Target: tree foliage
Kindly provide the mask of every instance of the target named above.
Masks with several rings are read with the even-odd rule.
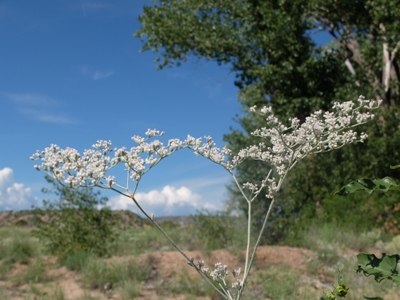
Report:
[[[153,6],[145,6],[143,14],[139,17],[142,27],[134,34],[143,40],[143,50],[152,50],[158,53],[158,68],[171,67],[187,60],[189,56],[215,61],[219,64],[229,64],[236,77],[235,83],[240,89],[239,98],[246,116],[237,119],[241,128],[225,135],[225,139],[234,151],[258,142],[250,133],[263,123],[249,114],[248,108],[254,105],[271,105],[283,122],[294,115],[302,120],[313,111],[330,107],[332,102],[354,100],[361,94],[369,98],[379,98],[384,100],[384,111],[380,113],[375,122],[366,127],[371,138],[366,145],[354,145],[336,152],[310,158],[295,169],[290,178],[290,189],[284,189],[275,212],[279,216],[287,215],[292,217],[308,210],[311,216],[320,210],[334,218],[332,201],[336,201],[327,190],[335,190],[344,185],[353,175],[371,177],[384,172],[384,168],[400,158],[397,144],[400,138],[398,125],[399,117],[399,76],[400,58],[398,51],[400,44],[400,0],[329,1],[325,0],[279,0],[267,1],[253,0],[211,1],[193,0],[157,0]],[[241,182],[259,182],[269,166],[250,161],[238,166],[237,175]],[[334,41],[323,47],[317,46],[311,37],[318,32],[326,32]],[[261,194],[259,205],[254,211],[256,220],[265,213],[268,200]],[[371,206],[363,199],[357,199],[358,209],[371,210]],[[232,199],[240,199],[234,187],[230,187]]]
[[[47,176],[47,181],[53,185],[53,189],[43,189],[43,192],[49,194],[53,193],[59,198],[55,200],[43,200],[43,207],[37,207],[35,212],[40,216],[42,221],[38,226],[34,233],[42,240],[47,243],[48,248],[52,254],[56,255],[60,261],[64,261],[69,255],[79,252],[89,252],[99,256],[107,256],[109,253],[109,246],[117,237],[116,224],[116,219],[108,207],[104,206],[108,200],[107,197],[100,197],[100,192],[94,192],[92,188],[70,189],[61,185],[51,177]],[[99,205],[104,207],[99,209]]]
[[[400,60],[397,54],[400,44],[400,0],[333,1],[323,0],[268,1],[246,0],[218,1],[186,0],[158,0],[154,6],[145,6],[143,14],[138,18],[143,27],[134,34],[142,38],[144,45],[142,50],[151,50],[161,53],[159,68],[168,67],[186,60],[191,55],[223,63],[229,63],[237,76],[236,84],[240,87],[256,85],[263,96],[267,95],[272,103],[280,93],[291,93],[293,98],[327,96],[307,90],[313,86],[310,79],[315,78],[317,82],[335,86],[337,82],[332,69],[337,69],[337,58],[345,65],[352,77],[352,82],[359,86],[369,86],[375,95],[384,100],[386,105],[392,105],[399,101],[399,68]],[[334,47],[318,58],[318,50],[311,38],[310,33],[317,31],[326,31],[335,41]],[[332,90],[324,88],[321,92]]]

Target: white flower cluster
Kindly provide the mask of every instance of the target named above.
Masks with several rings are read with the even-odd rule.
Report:
[[[169,139],[166,147],[161,141],[157,140],[149,141],[152,137],[161,136],[165,133],[154,129],[149,129],[146,133],[147,138],[134,135],[131,139],[139,145],[126,150],[126,147],[111,149],[111,141],[98,140],[96,144],[92,145],[93,149],[85,150],[81,155],[76,149],[70,148],[62,149],[56,145],[52,145],[32,155],[31,160],[41,160],[41,164],[33,166],[38,170],[43,171],[54,177],[57,181],[65,183],[68,186],[73,188],[90,185],[104,187],[110,187],[118,184],[113,176],[106,176],[107,171],[119,164],[123,164],[129,172],[129,179],[139,182],[143,175],[150,169],[160,162],[164,158],[181,149],[186,148],[192,149],[195,154],[203,156],[225,167],[229,165],[228,158],[230,153],[227,148],[220,149],[215,146],[215,142],[209,137],[205,137],[205,143],[202,138],[196,139],[188,135],[187,139],[183,141],[176,139]],[[111,152],[114,152],[114,157],[109,156]]]
[[[98,141],[93,145],[93,149],[85,150],[82,155],[76,150],[71,148],[61,149],[56,145],[52,145],[42,151],[38,151],[30,158],[33,160],[41,160],[41,164],[34,167],[51,175],[57,180],[64,183],[73,188],[86,185],[109,186],[116,183],[114,178],[106,175],[107,171],[122,162],[129,171],[129,177],[133,180],[139,181],[140,179],[147,170],[158,163],[161,159],[173,153],[179,148],[181,144],[174,140],[170,140],[166,148],[158,139],[149,143],[147,141],[150,137],[164,135],[155,129],[146,131],[147,138],[136,136],[131,137],[139,145],[128,150],[124,147],[117,149],[111,149],[111,141]],[[114,151],[114,157],[107,156]]]
[[[220,262],[215,264],[215,269],[213,270],[209,273],[211,277],[214,281],[225,280],[226,276],[229,274],[228,270],[227,265],[223,265]]]
[[[207,268],[205,266],[204,261],[198,261],[197,266],[200,270],[202,272],[206,275],[210,277],[216,282],[223,283],[225,286],[225,280],[226,278],[229,274],[228,267],[219,262],[214,265],[215,268],[211,271]],[[232,283],[232,288],[233,288],[238,290],[242,288],[243,284],[243,280],[239,279],[238,275],[239,276],[241,272],[241,268],[232,271],[232,275],[233,275],[235,279],[235,283]]]
[[[234,168],[244,160],[248,158],[265,161],[275,167],[281,177],[300,159],[311,153],[323,152],[335,149],[356,141],[363,141],[367,136],[362,133],[359,137],[350,128],[364,123],[371,119],[374,115],[360,112],[361,109],[374,109],[381,104],[377,101],[366,100],[360,96],[359,104],[356,108],[353,102],[336,103],[333,107],[334,112],[326,112],[318,111],[307,118],[302,125],[296,117],[290,120],[292,126],[286,127],[273,115],[270,107],[263,107],[258,112],[266,117],[267,126],[256,130],[252,134],[266,140],[257,145],[253,145],[241,150],[230,160],[231,151],[225,147],[221,149],[216,147],[211,137],[195,138],[189,135],[186,140],[170,139],[166,146],[158,140],[148,141],[154,137],[164,135],[164,132],[154,129],[147,130],[146,137],[135,136],[131,138],[139,145],[128,149],[124,147],[117,149],[111,149],[111,141],[99,141],[93,145],[93,149],[86,150],[81,154],[73,148],[60,149],[57,145],[52,145],[42,151],[37,151],[30,159],[35,160],[41,160],[41,164],[34,167],[51,175],[57,180],[73,188],[81,186],[94,185],[105,187],[110,187],[118,184],[113,176],[106,176],[107,171],[122,162],[128,171],[130,179],[138,182],[146,172],[160,162],[164,158],[183,148],[190,148],[196,155],[200,155],[222,166],[231,173]],[[276,184],[274,179],[266,178],[259,189],[253,183],[247,183],[243,186],[249,189],[255,195],[262,188],[268,185],[270,197],[276,192]],[[252,107],[250,111],[257,112],[256,107]],[[108,155],[114,151],[114,158]]]
[[[195,139],[189,135],[188,136],[184,143],[189,148],[193,150],[196,155],[200,155],[204,157],[209,159],[214,162],[221,165],[229,171],[234,167],[231,164],[228,159],[231,154],[231,152],[225,145],[222,149],[218,148],[213,140],[210,136],[206,136],[204,144],[202,138]]]
[[[250,158],[267,162],[274,166],[281,177],[299,160],[312,153],[324,152],[339,148],[347,144],[358,141],[362,142],[368,137],[364,132],[359,136],[351,128],[367,122],[375,116],[367,112],[361,112],[360,109],[376,109],[382,101],[366,100],[361,95],[358,100],[359,104],[356,108],[352,101],[341,103],[335,103],[333,107],[333,112],[326,112],[318,111],[306,118],[305,122],[300,125],[299,119],[295,118],[290,119],[290,127],[283,125],[272,113],[271,107],[263,107],[258,112],[256,107],[252,107],[250,111],[255,113],[257,112],[265,116],[267,126],[253,131],[252,135],[260,137],[267,141],[243,149],[233,158],[232,165],[235,166],[245,159]],[[247,186],[252,192],[256,188],[248,184]]]

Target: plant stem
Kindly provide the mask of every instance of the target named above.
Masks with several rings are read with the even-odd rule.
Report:
[[[184,256],[190,266],[194,267],[197,272],[202,276],[204,280],[208,283],[225,299],[231,299],[233,298],[229,297],[220,291],[207,277],[196,265],[193,261],[193,257],[191,260],[181,249],[169,236],[159,225],[158,223],[154,221],[153,217],[149,216],[147,213],[140,205],[134,197],[134,195],[127,195],[122,193],[118,191],[120,193],[132,199],[141,212],[145,215],[150,222],[154,224],[157,228],[167,239],[173,246],[176,250]]]
[[[267,221],[269,217],[272,210],[272,208],[274,204],[275,198],[273,198],[270,204],[266,215],[264,219],[263,224],[255,244],[253,250],[248,266],[245,270],[243,280],[242,288],[237,295],[236,300],[240,299],[243,292],[244,288],[246,282],[251,268],[256,254],[257,249],[261,240],[262,235],[266,227]],[[286,176],[287,172],[280,178],[280,179],[277,186],[277,190],[278,192]]]

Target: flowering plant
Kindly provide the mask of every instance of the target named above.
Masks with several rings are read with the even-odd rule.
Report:
[[[185,258],[190,266],[194,268],[224,299],[240,299],[250,272],[261,237],[265,229],[269,215],[274,204],[274,197],[281,187],[288,173],[298,161],[310,154],[330,151],[354,142],[363,142],[368,136],[364,133],[358,134],[351,128],[365,123],[374,117],[367,111],[378,108],[382,101],[366,100],[360,95],[358,104],[351,102],[335,103],[332,112],[318,111],[312,114],[301,124],[299,119],[291,118],[289,127],[283,124],[274,116],[270,107],[257,108],[251,107],[250,112],[263,115],[267,126],[256,130],[252,134],[260,138],[260,143],[243,149],[235,155],[226,147],[218,148],[211,137],[195,138],[189,135],[185,140],[170,139],[166,145],[152,138],[164,135],[164,133],[155,129],[145,132],[146,137],[135,136],[131,137],[137,145],[128,149],[124,147],[111,149],[111,141],[99,141],[81,154],[77,150],[70,148],[62,149],[55,144],[41,151],[36,151],[31,160],[40,160],[42,164],[33,166],[38,170],[46,172],[66,187],[75,188],[86,186],[94,186],[112,190],[131,199],[139,209],[160,231]],[[225,280],[229,273],[227,265],[217,263],[212,271],[205,266],[203,261],[195,262],[193,258],[189,258],[159,225],[154,219],[154,215],[149,215],[134,197],[142,177],[165,158],[184,148],[188,148],[196,154],[222,166],[232,177],[248,205],[247,242],[245,263],[242,277],[239,277],[241,269],[231,271],[235,281],[229,286]],[[246,159],[260,160],[269,163],[272,167],[260,183],[239,183],[234,174],[235,168]],[[252,243],[250,236],[252,203],[265,187],[268,191],[267,196],[271,201],[256,241]],[[122,182],[107,174],[113,168],[121,164],[125,166],[126,177]],[[132,188],[130,181],[135,182]]]

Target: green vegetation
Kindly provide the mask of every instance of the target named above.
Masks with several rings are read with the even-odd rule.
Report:
[[[215,291],[205,282],[200,278],[192,279],[189,275],[186,269],[181,269],[174,280],[164,280],[158,285],[156,287],[157,294],[163,296],[171,295],[176,295],[180,294],[185,296],[185,299],[191,299],[195,300],[199,297],[204,297],[206,296],[214,298],[219,299]]]
[[[228,242],[232,240],[234,235],[234,230],[233,226],[229,222],[229,216],[225,216],[221,214],[211,214],[206,210],[205,213],[201,212],[194,216],[194,223],[198,238],[205,244],[205,249],[214,249],[227,248]]]
[[[301,227],[305,229],[314,223],[336,222],[362,230],[383,229],[400,234],[399,225],[382,220],[383,202],[378,196],[365,197],[353,194],[345,200],[331,194],[355,178],[362,177],[381,178],[386,175],[399,179],[400,173],[386,173],[386,167],[399,159],[400,122],[399,55],[400,26],[397,21],[400,17],[399,1],[382,0],[378,1],[323,1],[319,0],[271,1],[235,0],[231,1],[171,0],[166,1],[156,0],[154,4],[145,7],[139,19],[143,26],[134,34],[143,41],[142,51],[152,50],[157,53],[156,63],[159,69],[180,65],[191,57],[208,60],[227,65],[236,76],[235,85],[240,89],[239,100],[243,107],[243,114],[236,120],[241,128],[226,134],[224,138],[234,153],[247,146],[260,143],[250,133],[261,126],[262,118],[254,115],[248,110],[251,106],[271,105],[275,113],[284,123],[290,117],[296,116],[301,120],[314,111],[330,107],[333,102],[355,100],[360,94],[373,99],[383,99],[383,108],[372,122],[361,129],[370,135],[365,144],[351,145],[331,153],[309,157],[293,169],[276,203],[269,226],[263,239],[269,243],[277,243]],[[236,175],[239,182],[260,183],[271,166],[249,160],[238,167]],[[254,223],[259,226],[270,201],[262,192],[252,206]],[[231,203],[247,214],[247,205],[233,183],[229,188]],[[313,41],[313,33],[323,31],[334,40],[322,48]],[[384,202],[393,207],[397,202],[397,196],[386,195]],[[343,211],[352,211],[352,218],[348,217]]]
[[[346,298],[352,300],[360,299],[359,291],[372,295],[385,295],[390,299],[396,299],[397,295],[390,284],[384,282],[378,284],[361,274],[356,274],[352,268],[358,264],[354,251],[366,251],[372,247],[379,247],[383,253],[388,249],[397,249],[399,236],[391,236],[375,231],[360,232],[352,228],[341,227],[334,223],[328,223],[323,226],[313,225],[298,234],[303,238],[292,240],[286,239],[283,245],[294,245],[312,250],[312,254],[306,256],[307,264],[304,271],[292,270],[292,264],[297,264],[289,259],[286,265],[275,265],[263,266],[255,264],[249,284],[249,288],[244,295],[245,299],[271,298],[276,299],[315,299],[334,286],[338,268],[342,273],[343,281],[349,289]],[[140,296],[144,285],[161,296],[184,295],[186,299],[194,299],[208,295],[213,295],[213,290],[199,278],[188,276],[189,266],[174,270],[169,277],[161,277],[158,273],[160,264],[169,265],[156,254],[157,251],[173,251],[157,234],[156,228],[145,225],[141,228],[119,229],[119,238],[114,240],[110,259],[99,257],[93,253],[83,252],[74,252],[66,257],[64,264],[70,271],[80,275],[81,280],[77,282],[85,291],[83,299],[95,299],[91,291],[101,292],[105,295],[118,293],[122,299],[131,299]],[[55,282],[64,278],[51,275],[48,270],[60,268],[49,256],[42,256],[43,253],[50,253],[45,244],[41,247],[36,238],[30,238],[32,229],[26,228],[22,229],[11,228],[0,228],[0,249],[4,249],[18,241],[30,242],[35,247],[27,260],[15,258],[11,251],[5,251],[0,261],[0,265],[8,270],[1,272],[3,280],[12,282],[17,290],[26,283],[30,284],[29,290],[24,290],[23,294],[26,299],[64,299],[64,292]],[[182,227],[170,223],[168,231],[181,233],[180,241],[188,251],[192,247],[206,254],[212,255],[212,250],[208,250],[209,246],[197,237],[199,223],[195,223]],[[202,214],[200,218],[205,226],[226,221],[225,217],[216,222],[217,215]],[[233,226],[234,232],[239,232],[243,219],[232,219],[227,222]],[[239,243],[239,238],[234,235],[226,241],[228,251],[231,244]],[[239,247],[236,252],[229,252],[235,256],[235,262],[240,260]],[[134,245],[140,245],[140,249],[134,250],[134,246],[129,247],[126,239]],[[137,260],[139,254],[146,255],[146,259]],[[145,254],[147,249],[154,254]],[[219,236],[218,230],[213,237]],[[199,240],[195,245],[192,240]],[[242,240],[241,248],[245,248]],[[6,300],[8,294],[3,293]],[[218,299],[217,294],[212,297]],[[243,232],[238,235],[243,237]],[[124,251],[118,251],[119,247]]]
[[[134,285],[144,281],[149,275],[152,266],[148,264],[144,265],[139,265],[135,260],[123,261],[116,263],[108,263],[99,258],[92,257],[85,265],[86,266],[82,269],[83,281],[86,286],[91,289],[97,289],[105,291],[112,288],[116,288],[124,285],[132,280]]]
[[[378,258],[373,254],[360,253],[357,257],[358,259],[358,265],[357,272],[362,273],[366,276],[373,276],[375,280],[379,283],[384,280],[389,280],[393,281],[394,286],[400,286],[400,278],[398,264],[400,261],[400,255],[397,254],[393,255],[387,255],[384,253],[381,258]]]
[[[5,263],[15,263],[28,264],[31,258],[35,257],[41,250],[41,247],[38,239],[30,236],[31,230],[22,229],[15,227],[9,228],[1,228],[0,231],[1,244],[0,245],[0,259]]]
[[[83,188],[75,190],[62,186],[50,177],[46,177],[47,181],[53,185],[53,190],[44,190],[45,193],[53,193],[59,198],[53,201],[43,200],[43,208],[36,208],[36,212],[39,217],[47,219],[39,224],[37,228],[33,233],[44,243],[51,254],[56,255],[61,262],[75,252],[89,252],[99,256],[106,256],[110,254],[110,246],[114,240],[118,238],[118,233],[116,229],[117,221],[108,207],[104,206],[108,199],[104,197],[99,198],[100,193],[92,191],[92,188]],[[98,209],[100,205],[102,208]]]
[[[279,267],[271,266],[257,272],[252,284],[256,284],[257,288],[251,292],[252,296],[251,299],[263,299],[267,298],[279,300],[293,299],[306,300],[310,300],[315,299],[315,293],[306,293],[305,291],[301,291],[302,282],[299,280],[300,274],[287,266],[284,265]]]
[[[380,283],[383,281],[388,281],[393,282],[393,286],[399,286],[400,284],[399,268],[400,256],[399,254],[388,255],[383,252],[381,258],[376,257],[375,254],[361,253],[357,255],[358,267],[355,269],[357,273],[363,273],[366,277],[373,276],[376,282]],[[381,179],[367,179],[365,178],[354,181],[341,188],[336,194],[343,196],[348,196],[361,190],[370,194],[377,190],[385,193],[390,190],[394,190],[398,191],[400,189],[398,184],[390,177],[386,177]],[[321,300],[335,300],[343,295],[336,293],[331,294],[328,290],[326,298],[321,298]],[[397,225],[396,217],[398,218],[398,214],[394,217],[393,212],[388,217],[389,221]],[[364,296],[364,299],[370,299],[381,300],[384,298],[378,297],[368,297]],[[398,236],[391,242],[392,250],[396,244]],[[396,166],[391,166],[391,169],[395,169],[400,168],[400,164]],[[398,225],[394,228],[398,230]],[[395,207],[399,205],[396,202]],[[339,284],[341,284],[341,278]]]

